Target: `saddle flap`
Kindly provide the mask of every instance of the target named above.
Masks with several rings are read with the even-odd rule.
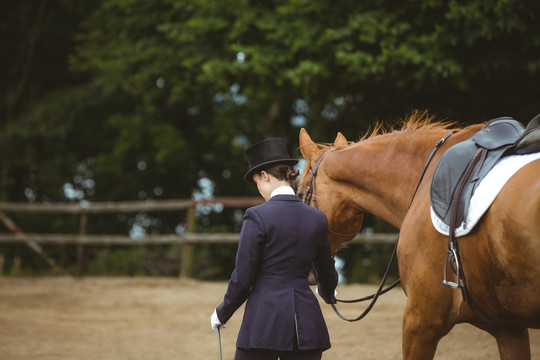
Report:
[[[448,225],[450,222],[450,213],[452,200],[455,196],[455,191],[457,184],[468,165],[469,162],[477,149],[477,147],[471,139],[455,145],[445,152],[438,164],[432,179],[430,191],[430,199],[432,207],[437,216],[441,219]],[[458,216],[458,221],[462,220],[463,216]]]

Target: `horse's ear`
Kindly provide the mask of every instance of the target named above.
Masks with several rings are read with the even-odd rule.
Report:
[[[337,151],[338,150],[342,149],[348,145],[348,142],[344,135],[340,132],[339,131],[334,142],[334,147]]]
[[[303,127],[300,131],[299,137],[300,149],[305,159],[309,161],[317,156],[318,152],[318,146],[313,141],[307,132]]]

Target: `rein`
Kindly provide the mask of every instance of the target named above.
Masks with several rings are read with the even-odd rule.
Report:
[[[359,321],[369,313],[378,299],[380,295],[384,294],[394,288],[400,283],[400,278],[392,284],[385,288],[384,287],[391,266],[397,254],[397,248],[399,240],[399,233],[398,233],[392,255],[390,259],[380,284],[375,294],[362,298],[351,300],[345,300],[335,299],[336,302],[349,303],[356,303],[371,300],[370,304],[360,316],[352,319],[344,317],[337,309],[334,303],[330,304],[337,316],[346,321],[351,322]],[[317,208],[315,192],[315,178],[320,164],[325,156],[330,152],[336,150],[332,148],[323,153],[315,165],[313,172],[310,167],[309,171],[312,175],[311,181],[303,200],[305,204],[310,204],[311,199],[313,199],[314,207]],[[431,161],[437,151],[440,147],[453,133],[451,132],[437,142],[434,147],[427,160],[423,170],[408,207],[409,210],[413,202],[416,194],[422,182]],[[357,234],[341,234],[328,230],[331,233],[342,236],[351,236]]]

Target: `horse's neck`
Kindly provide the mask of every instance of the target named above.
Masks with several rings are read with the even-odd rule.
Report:
[[[350,187],[351,199],[355,206],[363,211],[374,215],[399,228],[407,211],[426,162],[436,143],[450,131],[442,129],[436,130],[413,130],[378,136],[358,143],[342,152],[341,156],[341,175],[334,174],[341,177],[342,181]],[[433,170],[441,155],[451,144],[461,142],[473,135],[476,131],[462,130],[453,136],[439,153],[433,158],[429,173],[425,176],[430,179]],[[422,186],[429,186],[429,181],[423,181]]]

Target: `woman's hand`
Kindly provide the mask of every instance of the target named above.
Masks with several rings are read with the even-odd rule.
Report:
[[[217,330],[219,329],[226,328],[225,324],[222,324],[218,318],[216,310],[215,309],[211,317],[211,325],[213,330]]]

